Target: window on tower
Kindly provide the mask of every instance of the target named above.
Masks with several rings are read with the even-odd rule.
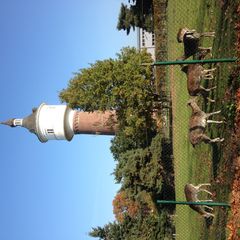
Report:
[[[54,130],[52,129],[47,129],[47,133],[50,134],[54,134]]]
[[[145,32],[146,31],[142,30],[142,47],[145,47]]]
[[[152,33],[152,46],[155,46],[155,35],[156,34]]]

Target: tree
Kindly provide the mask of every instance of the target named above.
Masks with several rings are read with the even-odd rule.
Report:
[[[89,232],[89,236],[94,237],[99,237],[101,239],[106,239],[106,237],[107,233],[106,233],[105,229],[98,226],[99,227],[94,228],[93,227],[91,232]]]
[[[125,217],[126,216],[130,216],[128,217],[134,218],[136,217],[140,210],[140,204],[136,201],[128,197],[126,192],[124,191],[120,191],[115,197],[113,201],[113,210],[115,217],[116,218],[118,222],[123,222]]]
[[[174,188],[174,181],[173,174],[174,172],[172,159],[172,144],[170,140],[163,137],[161,133],[159,133],[151,140],[151,144],[145,148],[138,148],[125,151],[119,152],[117,164],[113,174],[114,174],[116,182],[122,184],[121,190],[127,191],[128,196],[136,198],[144,191],[150,194],[153,198],[162,196],[166,190],[170,193]],[[174,194],[175,193],[171,194],[171,198],[174,199]]]
[[[103,228],[98,226],[99,227],[93,228],[92,227],[92,231],[89,232],[89,236],[105,240],[115,240],[124,239],[123,237],[123,233],[121,225],[115,222],[110,223],[106,224]]]
[[[102,110],[119,109],[123,110],[127,106],[135,107],[142,111],[147,111],[151,106],[153,98],[152,94],[153,90],[151,85],[152,71],[151,66],[141,65],[143,63],[152,63],[151,55],[144,51],[139,51],[134,48],[123,48],[118,55],[116,59],[110,59],[99,61],[97,61],[88,68],[82,69],[69,81],[67,89],[62,90],[59,95],[61,101],[66,102],[73,108],[80,108],[85,111]]]
[[[121,6],[118,19],[117,29],[120,30],[126,30],[127,34],[129,34],[131,29],[135,30],[135,27],[139,27],[149,32],[153,32],[153,11],[152,0],[129,0],[129,4],[131,2],[133,3],[129,5],[131,6],[124,5],[126,4],[121,4]]]
[[[113,211],[116,219],[119,223],[123,223],[126,217],[130,217],[131,219],[135,219],[141,217],[139,216],[144,216],[156,214],[156,210],[151,197],[147,192],[143,191],[134,198],[130,196],[128,196],[128,192],[124,190],[120,190],[116,195],[113,201]]]
[[[144,51],[139,51],[134,48],[123,48],[117,56],[117,58],[104,60],[91,64],[89,68],[82,69],[70,80],[67,88],[62,90],[59,95],[62,102],[67,102],[70,107],[75,108],[79,108],[86,111],[102,110],[100,111],[112,110],[116,111],[118,123],[118,131],[112,143],[111,149],[116,160],[118,159],[120,152],[128,150],[132,148],[146,147],[150,141],[156,129],[155,120],[152,119],[154,96],[154,89],[151,83],[153,74],[151,65],[141,65],[141,63],[152,63],[151,55]]]
[[[105,240],[137,240],[160,239],[171,239],[173,232],[173,228],[172,224],[167,217],[166,213],[162,212],[160,216],[148,215],[144,217],[140,216],[136,218],[132,218],[126,215],[121,223],[114,222],[106,224],[103,228],[99,227],[95,228],[89,233],[90,236]],[[106,234],[103,236],[98,234],[98,229],[101,229]],[[95,234],[95,229],[96,229],[97,234]]]
[[[135,197],[143,191],[150,193],[158,194],[161,192],[163,171],[161,155],[162,154],[161,147],[162,149],[161,140],[161,135],[159,134],[153,139],[152,144],[148,147],[144,149],[141,148],[127,151],[127,152],[120,154],[117,165],[114,171],[115,178],[117,182],[122,184],[122,189],[128,192],[129,196]]]

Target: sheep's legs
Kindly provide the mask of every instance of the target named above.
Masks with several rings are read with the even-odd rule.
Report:
[[[219,142],[223,142],[224,140],[224,138],[214,138],[216,139],[211,139],[211,143]]]
[[[208,113],[206,114],[208,119],[209,117],[220,113],[221,113],[221,109],[220,111],[212,112],[213,113]]]
[[[224,138],[218,138],[220,137],[212,139],[207,136],[208,135],[203,134],[201,139],[203,139],[201,140],[205,143],[210,143],[223,142],[224,140]]]
[[[203,32],[202,34],[201,32],[201,37],[215,37],[215,32]]]
[[[223,121],[219,121],[211,120],[207,120],[207,123],[213,123],[220,124],[225,123]]]
[[[216,86],[209,88],[208,89],[203,87],[204,86],[200,86],[199,88],[204,91],[206,92],[210,92],[212,90],[216,89]]]

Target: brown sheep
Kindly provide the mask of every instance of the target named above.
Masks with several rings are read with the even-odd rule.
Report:
[[[208,96],[210,91],[216,88],[216,86],[214,87],[208,88],[204,88],[204,87],[200,85],[202,80],[206,79],[209,80],[213,79],[213,73],[216,69],[217,68],[208,69],[204,69],[202,65],[203,64],[188,64],[190,65],[183,66],[181,70],[186,73],[187,77],[187,84],[188,92],[190,96],[196,96],[200,94],[201,95],[206,99],[210,100],[208,101],[214,102],[214,100],[210,99]]]
[[[196,98],[193,98],[188,101],[188,105],[192,108],[192,112],[189,123],[189,139],[194,148],[196,144],[198,144],[202,142],[207,143],[211,143],[220,142],[224,141],[224,139],[218,138],[211,139],[205,134],[206,128],[208,123],[215,123],[219,124],[223,123],[223,121],[219,121],[209,120],[208,118],[213,115],[218,114],[222,111],[219,111],[210,113],[206,113],[200,109],[196,102]]]
[[[186,28],[180,28],[177,35],[177,41],[184,44],[184,55],[178,60],[184,60],[200,52],[200,51],[211,50],[211,48],[204,48],[199,46],[200,38],[203,37],[213,37],[215,36],[215,32],[207,32],[199,33],[194,29],[191,30],[185,27]]]
[[[186,184],[184,190],[185,195],[187,202],[200,202],[213,201],[211,200],[199,200],[198,197],[198,193],[201,191],[203,191],[209,194],[210,195],[212,195],[212,193],[205,189],[201,188],[203,186],[208,186],[211,184],[200,184],[196,186],[195,186],[192,184]],[[205,218],[214,217],[214,214],[210,213],[205,211],[204,208],[209,208],[207,209],[213,210],[212,208],[206,205],[196,205],[192,204],[188,206],[197,212]]]

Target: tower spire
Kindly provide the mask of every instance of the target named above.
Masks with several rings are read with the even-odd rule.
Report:
[[[16,127],[14,124],[14,120],[15,120],[13,117],[12,119],[8,119],[8,120],[4,122],[0,122],[0,124],[7,125],[11,127]]]

